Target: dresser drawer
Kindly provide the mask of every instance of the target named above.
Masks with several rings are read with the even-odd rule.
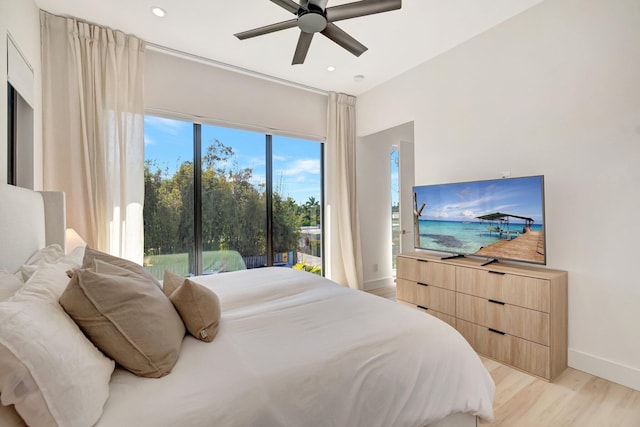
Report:
[[[423,311],[447,323],[451,326],[455,328],[456,324],[456,318],[453,316],[433,310],[429,309],[424,309],[420,307],[416,306],[417,310]]]
[[[416,282],[418,281],[418,260],[414,258],[407,257],[401,256],[397,256],[396,260],[396,264],[397,278],[399,278]]]
[[[396,263],[397,278],[437,286],[455,291],[456,266],[439,263],[430,260],[411,258],[412,257],[397,256]]]
[[[420,283],[426,284],[448,289],[455,292],[456,267],[455,266],[424,260],[418,260],[418,274],[416,281]]]
[[[550,351],[549,347],[529,341],[512,336],[511,342],[510,365],[546,379],[551,379],[550,370]]]
[[[488,328],[465,321],[458,318],[456,321],[456,328],[477,352],[530,373],[546,379],[550,379],[549,364],[549,347],[519,338],[505,333],[493,332]]]
[[[417,290],[418,286],[416,281],[409,280],[400,278],[396,278],[396,299],[415,304],[417,300]]]
[[[456,271],[456,290],[463,293],[519,306],[545,312],[550,312],[550,292],[548,280],[499,272],[499,271],[486,270],[458,267]]]
[[[455,317],[456,299],[456,293],[453,291],[435,286],[423,284],[419,282],[417,285],[417,293],[415,301],[416,305],[429,309],[441,312]]]
[[[456,317],[442,313],[434,310],[421,308],[414,304],[409,303],[401,300],[397,300],[398,303],[402,305],[408,306],[433,316],[447,323],[451,326],[455,328],[456,322]]]
[[[456,328],[461,334],[477,352],[485,355],[501,362],[510,363],[511,343],[511,336],[506,334],[493,332],[487,328],[462,320],[459,317],[456,321]]]
[[[538,311],[502,303],[461,293],[458,293],[456,299],[456,316],[464,320],[501,331],[519,337],[545,345],[549,345],[549,314]]]

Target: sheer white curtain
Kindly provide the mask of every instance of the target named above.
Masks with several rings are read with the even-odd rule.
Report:
[[[67,204],[67,224],[76,230],[90,246],[141,263],[143,254],[144,148],[144,111],[143,94],[144,42],[130,35],[70,18],[60,17],[41,11],[43,117],[44,185],[46,189],[66,191]]]
[[[327,251],[327,277],[346,286],[358,289],[362,288],[363,279],[358,214],[356,195],[356,162],[355,153],[356,147],[355,112],[356,97],[330,92],[328,99],[326,158],[326,193],[327,205],[326,209]]]

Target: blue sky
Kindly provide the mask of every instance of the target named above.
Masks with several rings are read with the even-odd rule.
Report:
[[[422,212],[421,219],[436,219],[450,221],[474,221],[477,216],[498,212],[533,218],[535,224],[542,224],[543,218],[543,197],[539,177],[520,178],[506,179],[415,187],[418,209],[423,202],[427,204]]]
[[[390,158],[391,182],[391,200],[392,206],[399,203],[399,163],[398,165],[399,157],[399,151],[395,150],[391,150]]]
[[[273,135],[273,179],[274,189],[284,196],[290,196],[299,203],[303,203],[311,197],[320,200],[320,152],[321,146],[320,142]],[[145,116],[145,159],[155,159],[163,169],[167,168],[170,177],[183,161],[193,161],[193,124],[190,122],[161,118],[153,116]],[[249,168],[253,169],[252,180],[254,185],[264,184],[266,177],[265,148],[265,135],[260,133],[203,124],[202,129],[203,154],[210,141],[217,139],[234,150],[233,162],[239,169]]]

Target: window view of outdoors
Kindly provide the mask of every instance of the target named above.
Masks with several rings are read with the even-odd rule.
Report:
[[[274,265],[289,264],[301,269],[320,274],[322,265],[321,252],[321,144],[317,142],[274,136],[272,144],[273,158],[273,194],[274,228],[273,234],[274,248]]]
[[[400,228],[399,195],[399,154],[398,150],[394,148],[391,152],[391,207],[392,229],[392,269],[396,269],[396,258],[400,251]]]
[[[203,245],[203,274],[252,268],[266,265],[266,199],[265,194],[266,162],[265,135],[259,133],[202,125],[202,223]]]
[[[193,150],[194,124],[182,121],[145,116],[145,251],[144,266],[156,277],[161,279],[166,268],[181,275],[208,274],[274,265],[308,269],[320,273],[321,260],[320,247],[321,142],[273,136],[272,141],[273,188],[272,201],[273,246],[272,258],[268,259],[267,196],[267,136],[259,133],[207,125],[195,125],[201,130],[200,145],[199,194],[194,201],[194,155]],[[196,252],[196,218],[194,206],[201,212],[201,231],[202,251],[197,253],[201,260],[201,271],[194,260]]]
[[[193,186],[194,167],[193,162],[193,123],[145,116],[145,162],[144,177],[145,181],[144,220],[144,266],[157,278],[161,280],[166,269],[185,276],[195,273],[194,258],[194,234],[193,213],[194,209]]]

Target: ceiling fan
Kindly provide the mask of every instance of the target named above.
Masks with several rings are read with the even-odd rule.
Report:
[[[270,0],[298,17],[293,19],[234,34],[238,39],[242,40],[290,28],[297,26],[301,31],[293,58],[292,65],[304,63],[310,44],[315,33],[320,33],[356,56],[360,56],[368,48],[362,44],[334,24],[337,21],[394,10],[401,8],[401,0],[363,0],[326,8],[327,0],[301,0],[299,4],[291,0]]]

